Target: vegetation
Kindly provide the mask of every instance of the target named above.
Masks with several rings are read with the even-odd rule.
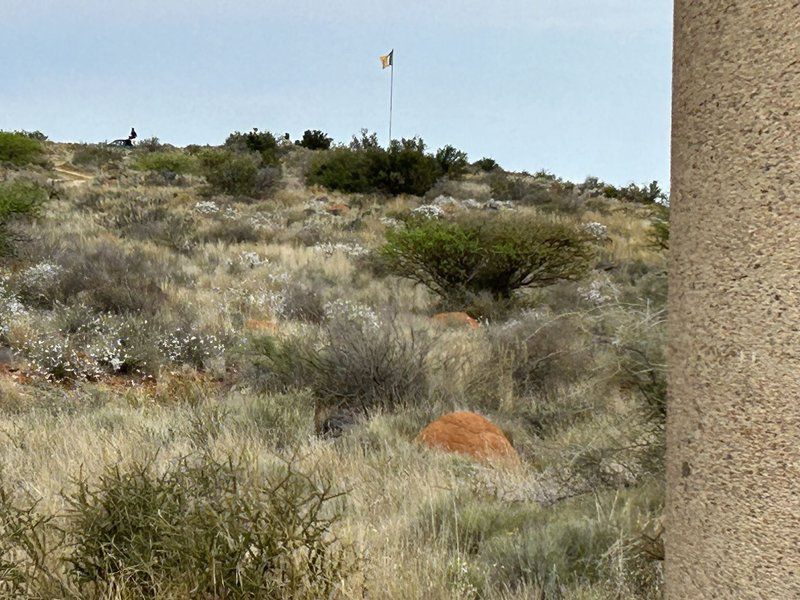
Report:
[[[360,148],[340,148],[319,157],[314,162],[308,176],[308,183],[321,185],[330,189],[351,193],[369,193],[378,192],[393,195],[401,194],[424,195],[436,182],[443,173],[441,165],[435,156],[426,153],[424,141],[420,138],[393,140],[388,150],[372,145],[371,138],[363,138],[357,141]]]
[[[32,182],[21,180],[15,180],[0,183],[0,256],[10,250],[10,242],[8,228],[10,221],[15,218],[35,215],[40,207],[47,197],[46,191],[38,185]]]
[[[445,164],[462,165],[459,151],[429,152],[420,139],[396,141],[382,149],[375,135],[364,130],[346,147],[310,150],[256,130],[232,134],[224,146],[176,148],[154,143],[125,152],[106,147],[45,144],[39,161],[25,165],[0,164],[0,207],[11,256],[0,257],[0,597],[41,599],[240,598],[613,599],[658,599],[661,591],[665,378],[666,237],[653,238],[669,211],[662,203],[608,198],[599,179],[572,183],[547,172],[508,173],[489,160],[447,174]],[[521,458],[516,468],[493,467],[419,445],[414,439],[429,422],[452,410],[476,410],[504,431]],[[65,182],[47,168],[74,155],[80,166],[105,171]],[[462,309],[480,321],[475,329],[435,315]]]
[[[41,163],[44,157],[44,147],[41,140],[36,136],[23,132],[15,132],[15,133],[0,131],[0,164],[5,163],[9,163],[16,166],[21,166]]]
[[[462,294],[488,292],[498,298],[510,298],[513,292],[522,288],[547,286],[565,280],[578,280],[586,274],[592,255],[588,236],[569,224],[532,215],[527,217],[500,215],[488,218],[470,216],[449,220],[440,220],[423,217],[408,219],[406,227],[387,232],[387,244],[379,251],[388,269],[397,275],[411,279],[443,297]]]
[[[64,498],[69,511],[56,523],[54,519],[38,515],[35,507],[18,507],[11,502],[7,489],[0,489],[0,526],[9,526],[13,546],[0,547],[0,591],[34,597],[47,590],[82,597],[105,597],[109,592],[132,598],[158,598],[183,596],[284,599],[330,597],[355,567],[354,556],[333,537],[331,530],[339,515],[326,516],[326,508],[337,496],[329,483],[319,484],[289,463],[263,475],[239,457],[217,460],[205,453],[198,459],[181,458],[160,474],[151,461],[107,467],[94,483],[82,475],[75,484],[75,490]]]
[[[249,153],[238,153],[227,150],[214,150],[208,149],[199,154],[200,170],[214,191],[231,195],[255,198],[263,197],[273,190],[277,183],[280,176],[280,168],[266,165],[263,160],[264,150],[261,154]]]
[[[311,150],[329,150],[333,141],[326,133],[319,130],[306,130],[301,139],[295,142],[296,145],[304,147]]]
[[[139,154],[132,165],[132,168],[145,171],[153,171],[161,173],[188,174],[195,174],[198,170],[197,160],[190,155],[174,151],[159,151],[155,150],[145,153]]]

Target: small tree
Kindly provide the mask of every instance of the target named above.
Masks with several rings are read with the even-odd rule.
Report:
[[[466,153],[457,149],[451,145],[448,145],[438,150],[435,156],[437,162],[443,174],[453,179],[460,178],[465,173],[468,162]]]
[[[245,133],[235,132],[230,134],[225,142],[225,146],[233,150],[241,152],[254,152],[260,154],[264,164],[278,164],[279,160],[278,155],[278,142],[274,135],[268,131],[260,132],[256,127],[250,132]]]
[[[318,130],[306,130],[303,135],[302,139],[295,142],[296,145],[304,147],[311,150],[326,150],[330,148],[333,141],[325,132]]]
[[[43,188],[32,182],[17,180],[8,182],[0,183],[0,256],[10,250],[7,227],[10,221],[15,217],[35,215],[39,207],[47,199],[47,193]]]
[[[586,273],[594,253],[589,236],[572,225],[534,215],[504,214],[488,219],[471,215],[451,221],[417,217],[408,219],[405,228],[387,231],[387,244],[379,252],[389,271],[422,284],[438,295],[451,298],[466,293],[488,292],[498,298],[510,298],[515,290],[532,287],[542,287],[564,280],[577,280]]]
[[[479,160],[474,162],[473,165],[481,170],[486,172],[490,172],[496,170],[500,168],[499,164],[493,159],[485,157]]]

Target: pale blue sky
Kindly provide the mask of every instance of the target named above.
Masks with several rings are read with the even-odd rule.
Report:
[[[490,155],[508,169],[533,171],[544,168],[573,181],[592,175],[616,184],[657,180],[668,188],[672,0],[445,0],[431,1],[192,0],[0,0],[0,129],[40,129],[57,141],[100,141],[124,136],[133,124],[142,138],[153,136],[174,144],[221,143],[229,132],[257,127],[298,137],[306,129],[323,129],[342,142],[363,127],[377,131],[383,143],[387,138],[389,70],[382,71],[377,56],[395,48],[394,137],[421,135],[432,148],[450,143],[468,152],[471,160]]]

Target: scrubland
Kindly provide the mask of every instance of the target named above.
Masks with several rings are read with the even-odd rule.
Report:
[[[0,134],[0,592],[2,598],[487,598],[660,598],[661,592],[663,474],[665,255],[668,213],[653,187],[614,188],[594,179],[574,185],[548,173],[507,173],[487,158],[470,165],[455,148],[429,154],[418,139],[384,151],[366,132],[340,148],[319,132],[308,132],[299,146],[256,131],[232,135],[222,148],[173,148],[149,139],[133,150],[47,142],[40,136]],[[426,424],[452,410],[478,411],[502,428],[522,459],[515,468],[421,447],[414,439]],[[464,311],[481,323],[477,329],[444,324],[431,318],[443,311]]]

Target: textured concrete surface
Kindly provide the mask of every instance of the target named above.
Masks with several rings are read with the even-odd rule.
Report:
[[[800,0],[677,0],[675,6],[675,44],[673,93],[672,206],[669,318],[669,379],[666,538],[667,597],[673,599],[733,598],[800,599]]]

